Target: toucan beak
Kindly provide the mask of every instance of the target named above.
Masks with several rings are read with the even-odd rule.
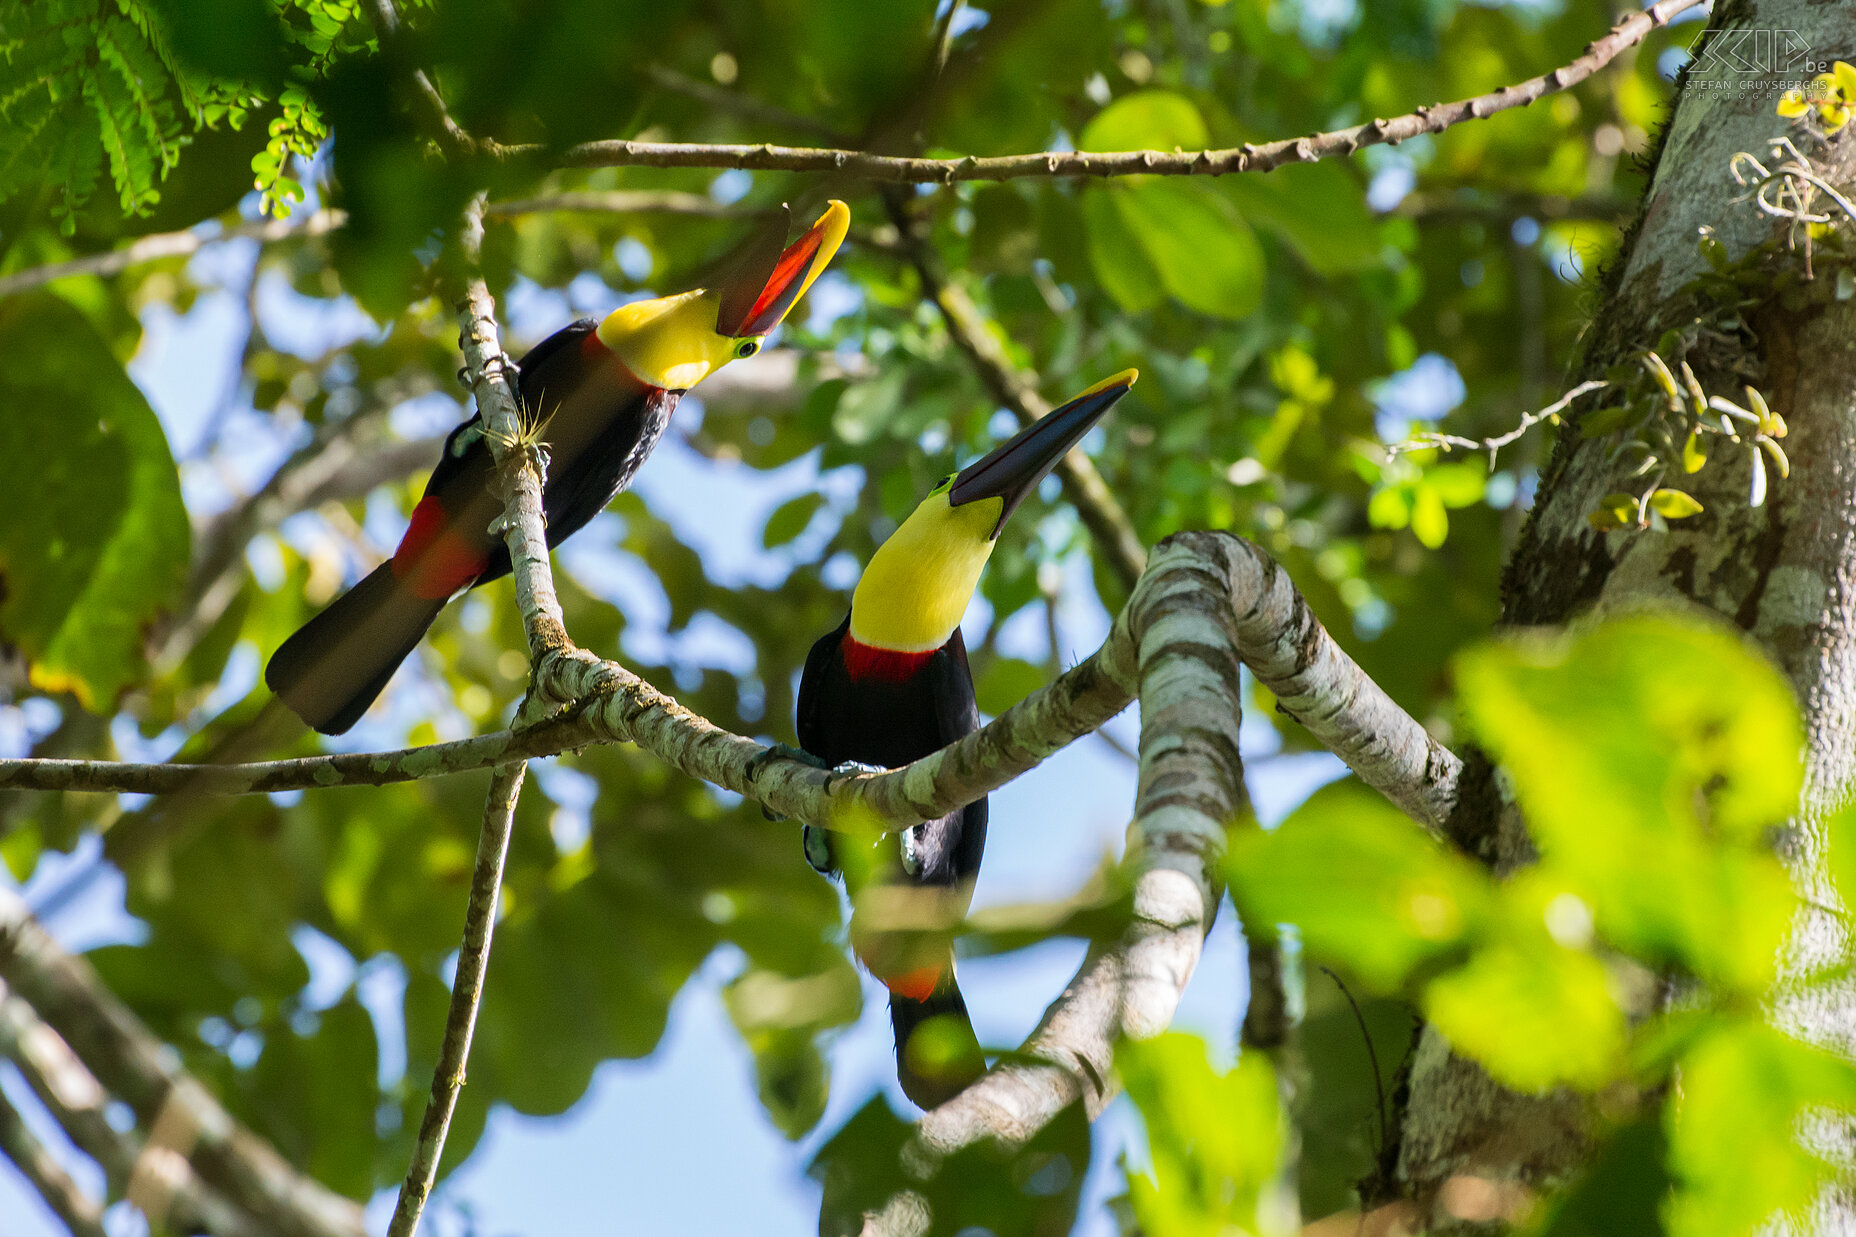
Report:
[[[1135,383],[1139,372],[1130,368],[1102,382],[1058,408],[959,473],[948,493],[950,507],[997,496],[1003,500],[1003,508],[991,536],[996,537],[1015,509],[1056,464]]]
[[[784,211],[780,223],[757,240],[737,269],[722,285],[716,333],[729,338],[758,337],[770,333],[831,260],[848,232],[849,212],[844,202],[832,199],[818,221],[794,242],[782,248],[786,230]]]

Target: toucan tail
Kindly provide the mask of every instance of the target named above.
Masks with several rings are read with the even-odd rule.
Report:
[[[293,634],[272,656],[265,671],[265,683],[294,712],[317,731],[333,735],[347,731],[380,694],[401,662],[412,652],[449,598],[417,597],[394,577],[391,562],[379,567]]]
[[[985,1074],[985,1060],[956,980],[951,948],[945,969],[933,991],[923,1000],[891,990],[890,1009],[895,1038],[899,1082],[909,1099],[924,1109],[932,1109],[952,1098]]]

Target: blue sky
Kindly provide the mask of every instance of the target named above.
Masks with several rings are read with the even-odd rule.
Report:
[[[824,1120],[812,1136],[791,1144],[765,1118],[755,1097],[750,1058],[729,1023],[719,993],[740,962],[726,951],[713,956],[676,1001],[664,1041],[648,1060],[605,1064],[583,1102],[558,1119],[495,1112],[476,1155],[437,1193],[428,1232],[523,1237],[562,1233],[808,1233],[816,1231],[818,1192],[803,1172],[817,1146],[878,1089],[909,1111],[894,1082],[890,1032],[881,988],[866,978],[865,1016],[832,1044],[832,1098]],[[232,450],[219,462],[183,464],[187,500],[196,514],[219,507],[259,484],[287,450],[241,399],[235,362],[244,320],[242,296],[203,294],[184,318],[157,304],[145,314],[146,336],[130,370],[161,416],[178,457],[194,457],[211,420],[222,415]],[[1084,739],[994,796],[987,859],[976,895],[976,908],[1063,896],[1120,847],[1136,781],[1133,765],[1098,739]],[[683,441],[701,409],[688,403],[634,488],[702,554],[708,571],[722,581],[779,578],[785,561],[758,548],[764,515],[792,495],[817,487],[842,506],[863,482],[855,468],[820,476],[810,455],[770,474],[706,459]],[[962,977],[981,1042],[1004,1046],[1022,1040],[1081,960],[1079,943],[1053,942],[1018,954],[963,962]],[[669,638],[657,586],[637,564],[570,546],[557,563],[628,611],[628,651],[723,666],[740,665],[742,636],[718,623]],[[1215,926],[1176,1025],[1205,1035],[1221,1058],[1229,1060],[1245,987],[1241,944],[1228,905]],[[260,281],[258,310],[271,340],[306,354],[374,328],[357,310],[298,298],[280,278]],[[94,882],[48,924],[73,949],[136,937],[138,926],[122,909],[122,884],[112,876]],[[1116,1163],[1124,1150],[1140,1161],[1138,1121],[1118,1102],[1098,1125],[1096,1154],[1079,1234],[1107,1237],[1115,1228],[1099,1202],[1122,1188]],[[1311,755],[1267,761],[1250,786],[1262,817],[1273,822],[1340,769],[1331,756]],[[604,287],[582,280],[567,298],[533,289],[510,296],[511,337],[534,341],[578,313],[610,306]],[[1080,558],[1066,564],[1057,624],[1066,662],[1095,649],[1109,627]],[[342,746],[388,746],[433,706],[429,693],[404,675],[381,718],[370,717]],[[61,1231],[11,1168],[0,1164],[0,1210],[8,1237],[44,1237]],[[256,253],[252,242],[232,242],[202,250],[191,269],[203,281],[241,287]],[[312,965],[312,989],[334,999],[356,975],[352,959],[307,933],[300,943]],[[397,1031],[398,979],[370,964],[360,970],[361,993],[384,1030]],[[1001,634],[1002,650],[1041,661],[1049,647],[1041,615],[1026,611]],[[444,428],[459,415],[448,400],[429,398],[395,416],[408,432]],[[398,513],[379,503],[363,527],[384,551],[401,532]],[[255,681],[260,650],[235,656],[223,694],[231,698]],[[35,899],[61,884],[73,864],[52,859],[25,891]],[[845,285],[824,284],[811,312],[842,313],[848,306]],[[164,758],[183,736],[173,734],[145,743],[124,727],[145,758]],[[1271,727],[1258,720],[1247,725],[1249,756],[1274,748]],[[368,1209],[371,1230],[384,1232],[393,1197],[384,1191]],[[109,1227],[121,1237],[146,1231],[138,1217],[119,1207]],[[309,516],[289,528],[292,539],[335,536]],[[0,1086],[29,1110],[30,1099],[9,1067],[0,1070]],[[1111,726],[1131,746],[1138,725],[1132,709]],[[19,727],[18,711],[0,705],[0,742]],[[251,556],[261,577],[271,566],[261,545]],[[60,1144],[56,1130],[41,1121],[40,1133]]]

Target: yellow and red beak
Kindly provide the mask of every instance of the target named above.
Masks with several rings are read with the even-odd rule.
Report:
[[[819,219],[791,245],[783,245],[787,228],[784,221],[759,237],[721,288],[716,333],[729,338],[757,338],[771,332],[832,259],[848,232],[849,212],[844,202],[832,199]]]

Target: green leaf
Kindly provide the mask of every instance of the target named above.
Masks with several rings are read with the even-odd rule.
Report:
[[[1375,528],[1401,529],[1407,526],[1411,518],[1411,497],[1408,487],[1400,485],[1386,487],[1375,490],[1369,499],[1367,511],[1369,523]]]
[[[1449,523],[1444,501],[1436,489],[1423,484],[1416,487],[1412,502],[1411,527],[1421,544],[1430,549],[1435,549],[1441,546],[1447,538]]]
[[[1378,794],[1350,780],[1322,789],[1273,832],[1246,832],[1232,839],[1227,867],[1231,895],[1246,923],[1295,923],[1311,955],[1341,961],[1373,989],[1387,991],[1397,988],[1418,964],[1461,950],[1472,926],[1490,913],[1490,894],[1485,877],[1466,861],[1442,850]],[[1345,864],[1336,864],[1336,855],[1349,856]]]
[[[0,305],[0,349],[16,361],[0,369],[0,459],[10,462],[6,518],[0,521],[0,640],[17,645],[29,661],[32,682],[43,691],[72,691],[86,708],[101,708],[148,673],[143,642],[149,626],[164,612],[187,573],[190,533],[175,466],[159,421],[105,342],[78,311],[53,294],[39,293]]]
[[[1643,1118],[1618,1130],[1603,1143],[1583,1173],[1567,1189],[1547,1203],[1548,1215],[1538,1231],[1538,1237],[1665,1237],[1658,1211],[1671,1185],[1665,1162],[1667,1150],[1665,1134],[1657,1121]]]
[[[1682,1059],[1679,1088],[1668,1110],[1670,1166],[1678,1188],[1663,1210],[1670,1237],[1737,1237],[1760,1227],[1781,1211],[1802,1221],[1805,1208],[1836,1175],[1831,1166],[1801,1146],[1799,1124],[1808,1109],[1829,1107],[1845,1117],[1856,1105],[1856,1068],[1846,1061],[1794,1040],[1751,1017],[1708,1032]]]
[[[863,1214],[882,1209],[897,1193],[909,1190],[926,1210],[924,1233],[952,1235],[969,1232],[1036,1235],[1069,1233],[1075,1223],[1078,1197],[1090,1160],[1090,1130],[1080,1102],[1067,1107],[1026,1142],[1012,1146],[986,1138],[941,1160],[921,1153],[914,1124],[895,1115],[879,1093],[845,1123],[820,1150],[807,1172],[824,1187],[818,1228],[821,1234],[857,1234],[864,1230]]]
[[[1704,976],[1756,994],[1770,978],[1793,905],[1782,872],[1764,844],[1764,831],[1796,810],[1802,772],[1800,723],[1789,687],[1777,670],[1730,632],[1655,616],[1618,619],[1573,637],[1516,639],[1482,646],[1458,656],[1460,700],[1472,732],[1505,765],[1549,870],[1566,877],[1596,910],[1599,927],[1612,941],[1652,957],[1675,956]]]
[[[1436,492],[1445,506],[1455,509],[1470,506],[1481,501],[1486,491],[1487,469],[1480,463],[1437,464],[1426,470],[1423,476],[1423,484]]]
[[[1517,1090],[1534,1091],[1565,1083],[1591,1090],[1615,1076],[1623,1061],[1625,1018],[1611,995],[1604,966],[1589,954],[1552,945],[1541,933],[1539,940],[1525,939],[1480,950],[1466,966],[1433,980],[1424,994],[1425,1015],[1457,1049],[1476,1059],[1499,1081]]]
[[[1018,658],[998,657],[993,660],[976,683],[976,692],[980,709],[988,715],[996,716],[1046,683],[1049,678],[1044,668]]]
[[[726,988],[723,1000],[734,1023],[754,1057],[758,1096],[771,1121],[789,1138],[796,1139],[810,1131],[822,1115],[829,1096],[830,1073],[818,1047],[817,1034],[825,1029],[855,1021],[861,1007],[859,980],[848,962],[839,956],[831,969],[819,974],[793,978],[760,968],[750,968]]]
[[[867,444],[876,438],[901,401],[908,374],[905,368],[895,367],[871,379],[850,384],[837,399],[830,423],[834,436],[842,442],[853,447]]]
[[[1681,491],[1665,488],[1659,488],[1651,495],[1650,506],[1666,519],[1681,519],[1690,517],[1703,511],[1703,505],[1690,495]]]
[[[1222,178],[1218,187],[1238,206],[1247,220],[1282,239],[1314,272],[1329,277],[1378,267],[1382,262],[1381,226],[1367,207],[1360,181],[1338,161],[1281,167],[1266,177],[1250,175]]]
[[[1088,195],[1109,197],[1170,295],[1188,307],[1213,317],[1235,319],[1249,316],[1261,300],[1264,270],[1263,255],[1252,231],[1232,204],[1208,184],[1181,178],[1140,179],[1091,188]]]
[[[771,549],[788,544],[803,534],[825,502],[825,495],[815,492],[809,492],[795,497],[782,504],[769,515],[762,529],[761,538],[763,548]]]
[[[1099,187],[1091,187],[1082,194],[1082,210],[1086,227],[1087,248],[1092,268],[1104,291],[1124,310],[1137,313],[1152,309],[1164,299],[1166,291],[1155,263],[1149,256],[1139,234],[1119,210],[1111,193]]]
[[[1595,410],[1585,415],[1579,422],[1580,435],[1587,440],[1602,437],[1626,428],[1641,419],[1642,410],[1636,405],[1622,405]]]
[[[1258,1197],[1276,1176],[1281,1148],[1280,1117],[1275,1071],[1261,1054],[1246,1052],[1234,1068],[1221,1074],[1211,1068],[1202,1038],[1172,1031],[1151,1039],[1124,1041],[1117,1052],[1117,1072],[1146,1120],[1152,1175],[1129,1175],[1131,1201],[1144,1231],[1152,1237],[1182,1237],[1256,1231]]]
[[[1133,93],[1116,100],[1094,117],[1084,128],[1078,143],[1078,150],[1094,152],[1142,150],[1200,150],[1210,146],[1208,129],[1196,105],[1183,96],[1165,90],[1149,90]]]

